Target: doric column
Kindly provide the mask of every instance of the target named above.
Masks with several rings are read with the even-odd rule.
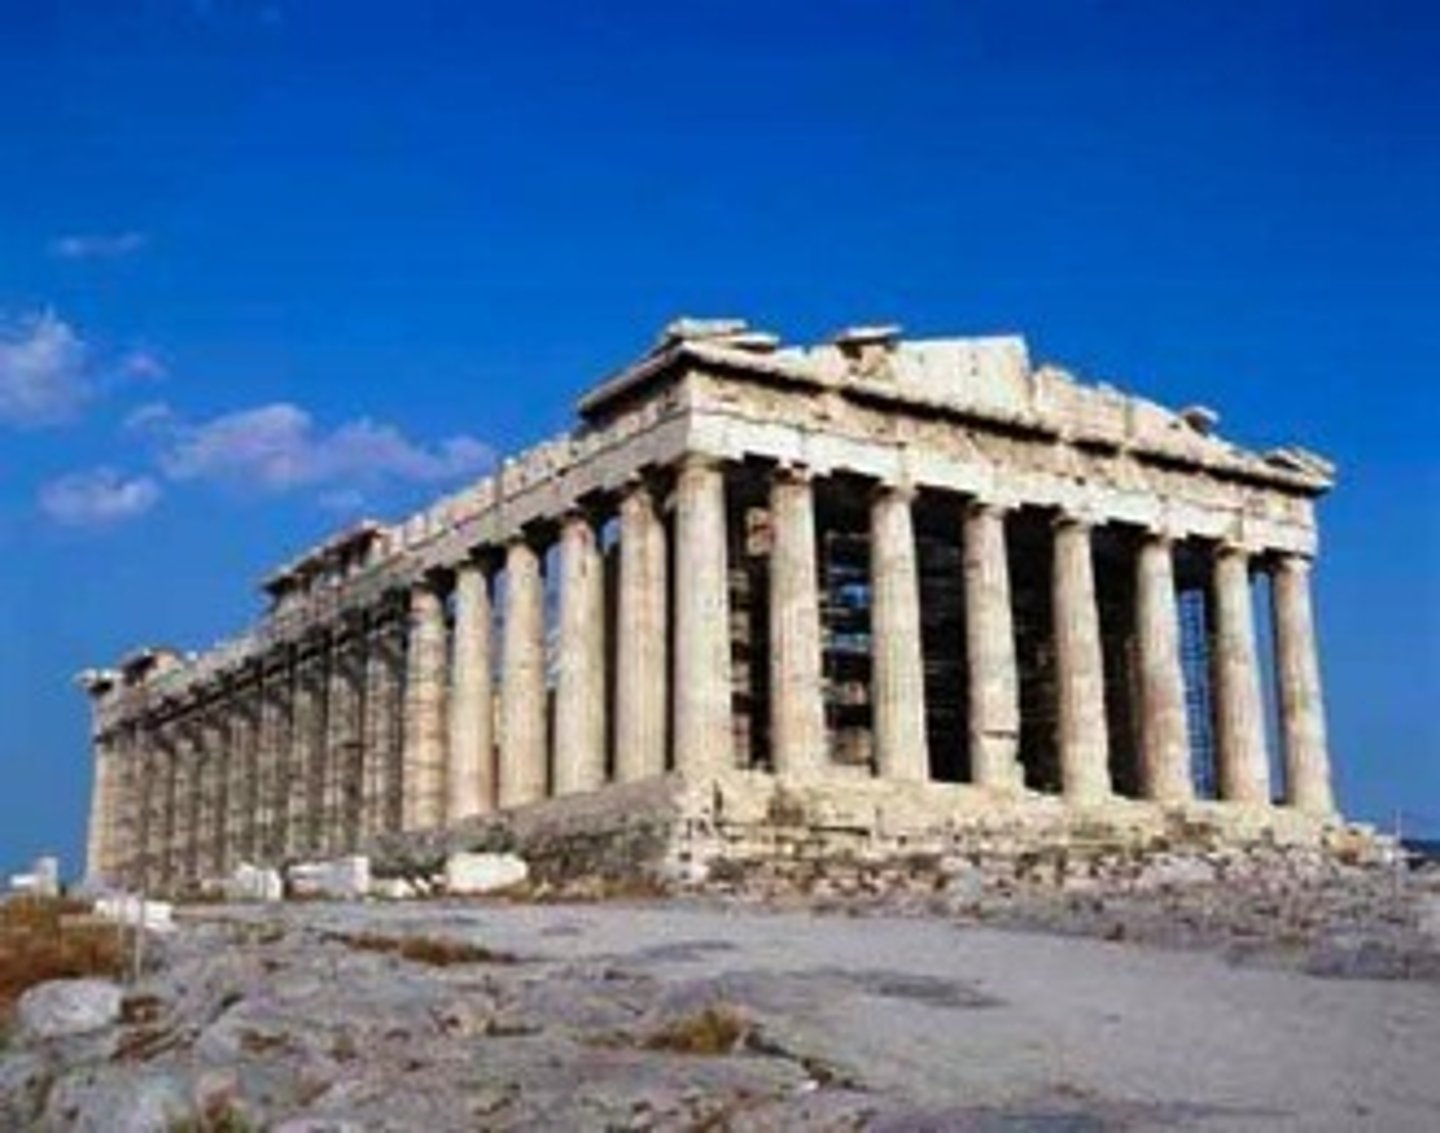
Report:
[[[1260,806],[1270,802],[1269,772],[1249,570],[1249,556],[1244,549],[1227,544],[1219,548],[1214,564],[1214,599],[1215,609],[1213,649],[1216,722],[1220,797],[1225,800]]]
[[[321,838],[321,813],[324,803],[324,772],[326,753],[326,665],[323,650],[329,647],[310,641],[301,646],[296,663],[290,750],[287,847],[288,853],[295,856],[313,856],[324,850]]]
[[[512,807],[544,799],[547,787],[546,698],[544,590],[540,554],[525,538],[516,538],[507,545],[503,638],[502,707],[498,798],[502,807]]]
[[[664,773],[668,698],[666,532],[650,490],[642,480],[628,486],[620,505],[619,576],[615,742],[616,776],[622,783]]]
[[[278,652],[266,669],[262,715],[263,774],[262,797],[262,857],[273,865],[281,862],[288,854],[287,844],[292,791],[298,791],[299,785],[292,781],[290,753],[291,739],[295,729],[295,675],[292,651],[287,648]]]
[[[161,819],[156,834],[156,849],[159,865],[157,882],[161,890],[169,891],[175,884],[180,872],[179,841],[180,817],[178,811],[180,800],[180,776],[175,725],[167,723],[163,726],[156,725],[156,744],[163,774],[157,788],[161,795]]]
[[[489,811],[493,804],[493,697],[491,665],[491,641],[493,610],[489,579],[483,565],[472,559],[461,563],[456,570],[452,681],[449,727],[449,759],[446,766],[446,824]]]
[[[426,579],[416,583],[410,590],[409,636],[405,680],[405,725],[401,790],[403,830],[431,829],[440,825],[443,817],[443,784],[447,720],[446,703],[448,648],[444,594],[437,580]]]
[[[325,795],[326,844],[331,853],[353,852],[360,841],[360,805],[363,769],[363,692],[366,636],[363,619],[350,614],[332,640],[329,676],[328,709],[328,772]]]
[[[1105,708],[1105,690],[1098,608],[1094,582],[1090,524],[1075,516],[1059,516],[1054,527],[1053,605],[1058,703],[1058,742],[1063,790],[1069,800],[1084,803],[1101,800],[1111,793]]]
[[[969,705],[968,739],[972,779],[977,785],[1000,790],[1023,788],[1022,770],[1018,760],[1019,725],[1018,680],[1004,514],[1004,510],[993,502],[974,500],[967,506],[964,530],[965,623]]]
[[[164,830],[164,787],[167,770],[158,743],[156,728],[151,721],[143,721],[137,725],[142,738],[142,796],[140,803],[143,820],[142,843],[142,865],[138,882],[145,893],[153,891],[161,882],[166,847],[162,841]]]
[[[114,731],[95,735],[93,741],[93,762],[91,794],[86,847],[86,880],[97,881],[109,878],[109,835],[114,773]]]
[[[555,726],[555,795],[562,795],[597,790],[605,782],[605,610],[604,565],[594,523],[584,511],[574,510],[564,517],[560,538],[560,596]]]
[[[1326,733],[1326,725],[1311,596],[1310,561],[1296,554],[1278,558],[1271,578],[1272,606],[1281,736],[1285,758],[1287,803],[1308,813],[1326,817],[1335,811]]]
[[[769,620],[771,740],[775,773],[802,778],[822,773],[828,764],[827,739],[823,690],[821,622],[820,616],[814,493],[809,473],[798,468],[778,469],[771,480],[770,505],[773,539],[770,560],[770,597]]]
[[[676,485],[675,556],[675,713],[674,744],[677,769],[699,777],[734,766],[731,707],[732,692],[726,508],[724,474],[719,464],[707,458],[691,455],[681,466]]]
[[[392,609],[379,608],[370,615],[365,670],[365,704],[363,734],[362,832],[367,837],[400,829],[401,818],[399,765],[404,742],[403,679],[403,622]]]
[[[106,835],[107,854],[106,869],[116,882],[128,886],[130,882],[129,872],[132,859],[132,834],[133,822],[132,807],[134,791],[132,763],[134,744],[134,724],[127,722],[118,729],[108,792],[108,817]]]
[[[237,802],[239,809],[236,815],[236,851],[238,860],[253,864],[263,857],[260,814],[263,803],[263,739],[262,732],[263,710],[263,694],[261,678],[257,668],[255,683],[249,691],[240,717],[241,735],[239,752],[243,769],[242,783]]]
[[[181,880],[188,883],[196,881],[200,876],[201,847],[203,826],[203,806],[206,757],[197,709],[191,709],[191,715],[182,728],[181,766],[183,771],[183,793],[181,801]]]
[[[1146,532],[1137,554],[1135,599],[1139,679],[1142,790],[1145,798],[1168,803],[1188,802],[1193,796],[1190,771],[1190,755],[1183,674],[1180,653],[1180,635],[1171,539],[1160,533]]]
[[[202,727],[202,741],[205,752],[205,777],[202,787],[205,803],[202,833],[202,877],[223,877],[227,870],[226,847],[229,815],[228,810],[229,735],[227,718],[228,704],[220,697],[207,711]]]
[[[872,608],[871,613],[873,730],[877,770],[880,777],[917,781],[929,780],[929,759],[926,727],[918,568],[911,507],[914,494],[911,488],[882,486],[873,497],[870,511]]]

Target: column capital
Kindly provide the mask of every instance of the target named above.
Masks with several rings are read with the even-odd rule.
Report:
[[[1170,549],[1185,538],[1184,533],[1175,525],[1162,521],[1143,524],[1140,528],[1141,543],[1147,545],[1156,545]]]
[[[1099,518],[1092,509],[1085,507],[1061,507],[1053,516],[1051,520],[1052,529],[1076,528],[1088,532],[1093,530],[1099,523]]]
[[[578,499],[571,502],[562,512],[560,516],[560,524],[561,528],[582,522],[592,527],[596,526],[599,518],[599,508],[593,503]]]
[[[441,567],[431,567],[420,573],[412,582],[410,587],[412,594],[419,592],[427,592],[442,598],[452,584],[452,573],[449,568]]]
[[[1272,565],[1272,569],[1277,573],[1282,572],[1298,575],[1309,575],[1314,567],[1314,556],[1306,553],[1287,551],[1279,551],[1268,556],[1269,561]]]
[[[778,482],[800,484],[808,484],[813,482],[816,474],[814,468],[807,463],[799,461],[778,461],[774,467],[773,472],[774,479]]]
[[[1217,560],[1228,559],[1234,559],[1247,563],[1256,556],[1258,552],[1256,548],[1242,540],[1231,538],[1221,538],[1215,545],[1214,555]]]
[[[699,451],[692,450],[683,453],[675,464],[680,474],[695,471],[722,471],[728,462],[722,457]]]
[[[655,494],[654,480],[656,475],[654,470],[649,468],[636,468],[627,474],[620,483],[618,490],[622,500],[642,494],[651,496]]]
[[[878,480],[872,487],[870,494],[872,502],[884,499],[892,499],[907,503],[913,503],[918,495],[918,486],[912,481],[906,480]]]
[[[1011,495],[991,492],[983,494],[973,494],[965,499],[963,506],[966,513],[972,515],[990,515],[1003,517],[1018,508],[1020,502]]]

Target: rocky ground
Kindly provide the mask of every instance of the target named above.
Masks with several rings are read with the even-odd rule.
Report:
[[[151,971],[123,994],[118,1021],[86,1029],[84,1004],[30,1004],[0,1060],[0,1127],[111,1130],[709,1129],[1052,1130],[1440,1129],[1440,980],[1436,894],[1423,879],[1341,878],[1303,898],[1297,886],[1218,886],[1193,877],[1111,893],[1016,888],[1006,900],[968,885],[962,870],[944,885],[884,886],[884,902],[842,881],[804,903],[756,898],[578,903],[430,902],[388,905],[294,904],[186,909],[179,930],[151,953]]]

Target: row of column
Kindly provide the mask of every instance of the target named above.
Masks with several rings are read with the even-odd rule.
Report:
[[[666,611],[666,531],[647,486],[636,483],[620,503],[615,776],[621,782],[660,773],[666,766],[666,619],[674,619],[674,690],[669,704],[675,767],[699,776],[734,765],[725,478],[719,463],[692,457],[679,468],[674,495],[674,610]],[[445,676],[445,607],[435,586],[420,586],[413,593],[406,767],[422,779],[409,825],[437,825],[487,810],[533,802],[547,794],[544,590],[539,549],[518,538],[506,547],[498,736],[491,735],[489,636],[492,613],[489,574],[477,561],[462,564],[456,575],[453,674]],[[780,468],[772,475],[769,628],[770,746],[775,772],[796,778],[824,773],[828,762],[814,485],[804,469]],[[911,488],[881,487],[870,503],[873,737],[878,775],[905,781],[929,778],[920,598]],[[1019,687],[1004,508],[975,500],[966,508],[963,531],[970,765],[975,784],[1003,792],[1021,788]],[[1090,523],[1064,515],[1055,522],[1051,597],[1056,668],[1057,745],[1064,794],[1077,802],[1098,802],[1111,794],[1104,672]],[[578,510],[563,519],[559,538],[560,601],[555,692],[553,794],[596,790],[606,778],[604,563],[593,519]],[[1142,796],[1169,804],[1193,797],[1173,547],[1164,534],[1146,534],[1134,564]],[[1221,799],[1258,805],[1270,803],[1270,786],[1247,553],[1226,545],[1214,559],[1214,684]],[[1275,636],[1287,803],[1325,815],[1333,809],[1306,559],[1282,555],[1273,569]],[[498,784],[489,780],[491,743],[498,744]]]
[[[404,648],[392,649],[388,639],[404,626],[396,619],[379,618],[311,643],[299,659],[289,650],[267,657],[257,675],[224,696],[165,717],[130,721],[98,740],[88,864],[91,876],[117,878],[136,885],[168,886],[184,880],[224,876],[241,861],[275,861],[353,850],[367,837],[403,824],[400,711],[405,662]]]
[[[425,579],[411,591],[409,662],[406,687],[405,786],[407,829],[437,826],[489,810],[598,789],[607,781],[608,705],[605,562],[596,519],[579,508],[563,518],[559,531],[560,596],[554,674],[554,736],[551,744],[542,550],[529,538],[515,538],[503,548],[504,597],[499,682],[491,669],[491,626],[495,617],[492,564],[477,557],[457,565],[453,578],[453,632],[447,632],[444,579]],[[649,485],[637,479],[620,503],[614,711],[615,777],[626,782],[662,773],[666,767],[669,664],[667,649],[668,534]],[[687,767],[709,758],[718,766],[728,753],[730,710],[724,495],[711,491],[710,471],[696,466],[681,471],[677,484],[677,592],[683,597],[720,595],[708,608],[676,602],[677,651],[675,749],[692,753]],[[553,782],[548,753],[554,747]],[[499,683],[498,714],[492,697]]]
[[[381,829],[437,827],[490,809],[598,789],[607,780],[607,744],[613,735],[615,779],[628,782],[664,772],[669,749],[677,770],[699,776],[734,766],[726,472],[717,462],[693,456],[676,470],[671,529],[648,482],[637,478],[620,499],[616,639],[607,643],[605,560],[595,517],[577,508],[559,523],[559,605],[551,744],[542,549],[525,537],[505,544],[500,673],[491,672],[496,560],[475,556],[453,570],[453,633],[446,599],[452,576],[423,579],[410,589],[404,657],[367,645],[360,653],[361,678],[335,658],[282,675],[279,696],[267,668],[256,701],[244,711],[206,714],[199,725],[131,738],[127,750],[97,752],[96,819],[109,859],[153,859],[163,845],[167,873],[194,877],[243,855],[271,859],[350,846]],[[774,770],[790,778],[823,775],[828,764],[815,489],[805,469],[780,467],[770,478],[769,723]],[[873,736],[877,775],[915,782],[930,777],[913,488],[881,486],[869,503]],[[1004,508],[978,499],[965,507],[962,538],[969,763],[974,783],[1001,793],[1020,790],[1020,693]],[[1089,523],[1064,515],[1055,522],[1051,587],[1058,751],[1063,793],[1079,803],[1111,795],[1100,621]],[[1172,545],[1165,535],[1150,533],[1135,556],[1135,610],[1142,795],[1159,802],[1184,802],[1193,794]],[[1271,801],[1248,555],[1228,545],[1214,559],[1213,673],[1220,798],[1252,805]],[[1288,803],[1318,815],[1333,809],[1306,559],[1281,555],[1273,567],[1275,644]],[[612,729],[606,669],[615,663]]]

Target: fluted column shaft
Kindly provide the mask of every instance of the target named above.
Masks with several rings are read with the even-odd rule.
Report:
[[[109,875],[109,832],[114,792],[112,785],[113,774],[114,742],[111,736],[97,736],[93,742],[94,762],[86,847],[86,879],[98,880]]]
[[[167,725],[162,729],[157,729],[157,743],[162,765],[162,782],[158,785],[163,797],[161,826],[157,834],[157,848],[160,861],[160,885],[167,889],[175,883],[180,871],[179,841],[180,819],[179,812],[181,783],[176,735],[173,725]]]
[[[1022,771],[1018,759],[1019,727],[1019,688],[1003,508],[988,502],[974,500],[966,510],[964,533],[965,622],[969,704],[968,739],[972,779],[977,785],[1002,790],[1023,787]]]
[[[823,773],[828,761],[823,685],[821,628],[813,486],[808,475],[796,470],[779,470],[771,481],[770,504],[773,539],[770,561],[770,687],[771,743],[776,774],[801,777]]]
[[[643,483],[636,483],[626,492],[620,507],[617,666],[615,739],[616,779],[626,782],[660,774],[665,770],[666,716],[668,701],[668,662],[666,645],[667,569],[666,530],[656,510],[650,489]]]
[[[545,644],[544,592],[540,555],[528,541],[517,538],[507,546],[503,640],[502,707],[499,783],[499,805],[509,807],[544,799],[547,787]]]
[[[1309,559],[1289,554],[1278,559],[1271,580],[1273,622],[1281,736],[1286,766],[1286,803],[1319,817],[1333,814],[1335,807],[1327,742],[1325,714],[1312,603]]]
[[[443,819],[443,783],[445,760],[448,647],[444,597],[437,583],[427,581],[416,584],[410,591],[409,639],[405,677],[405,726],[401,791],[403,828],[409,830],[438,827]]]
[[[929,779],[929,757],[926,728],[918,566],[911,508],[914,492],[902,488],[882,487],[873,498],[870,511],[872,608],[871,613],[873,729],[877,771],[881,777],[914,781]]]
[[[1224,800],[1262,806],[1270,801],[1269,771],[1249,569],[1249,556],[1243,549],[1227,546],[1220,549],[1214,562],[1214,588],[1215,614],[1213,649],[1217,743],[1220,796]]]
[[[605,783],[605,618],[604,565],[595,527],[588,515],[574,511],[563,520],[560,539],[560,572],[559,649],[556,697],[555,794],[562,795],[596,790]]]
[[[211,708],[205,720],[202,732],[206,763],[206,771],[202,789],[205,805],[202,835],[202,876],[222,877],[227,869],[226,845],[229,827],[229,733],[226,704]]]
[[[1160,534],[1148,533],[1138,550],[1136,570],[1136,624],[1139,658],[1142,792],[1146,798],[1169,803],[1188,802],[1193,796],[1183,673],[1180,654],[1180,633],[1171,541]]]
[[[206,757],[199,720],[191,718],[184,731],[184,742],[181,757],[184,774],[182,845],[182,880],[193,883],[200,875],[203,806]]]
[[[235,816],[236,826],[236,860],[253,864],[261,858],[260,817],[263,797],[262,748],[262,689],[259,680],[249,694],[248,703],[241,712],[241,764],[243,772]]]
[[[677,768],[690,774],[703,775],[732,768],[734,759],[731,713],[732,690],[726,508],[723,470],[712,461],[692,457],[681,466],[676,487],[675,562],[675,751]]]
[[[1101,637],[1094,579],[1090,525],[1069,516],[1059,518],[1054,529],[1053,602],[1059,734],[1058,739],[1063,792],[1069,800],[1085,803],[1103,799],[1111,793]]]
[[[368,835],[399,829],[401,820],[399,765],[404,743],[403,623],[393,612],[382,609],[371,614],[364,678],[365,698],[363,741],[362,832]]]
[[[279,665],[266,673],[266,686],[262,720],[265,773],[264,807],[265,811],[263,853],[270,862],[278,862],[287,854],[288,819],[291,791],[298,788],[291,780],[289,753],[290,738],[294,731],[295,721],[294,711],[295,701],[294,669],[290,659],[287,655]]]
[[[353,852],[360,840],[359,805],[362,770],[362,692],[365,645],[364,625],[352,617],[332,646],[328,694],[329,752],[325,807],[326,845],[334,853]]]
[[[449,757],[446,767],[446,823],[489,811],[493,804],[493,682],[491,668],[491,640],[493,609],[490,585],[485,569],[478,562],[466,561],[456,571],[452,683],[449,725]]]
[[[309,849],[308,828],[310,809],[310,769],[317,711],[317,697],[313,677],[313,657],[300,656],[295,659],[292,679],[290,725],[288,740],[288,789],[283,799],[285,852],[291,856],[306,855]]]

